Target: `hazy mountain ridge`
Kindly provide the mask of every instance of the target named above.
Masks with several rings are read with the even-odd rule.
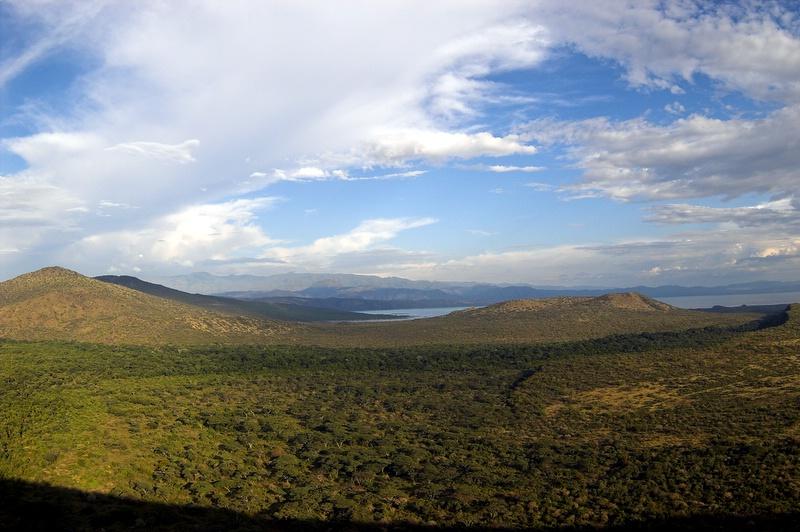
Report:
[[[216,312],[235,315],[241,315],[261,318],[296,321],[308,321],[363,320],[387,318],[392,316],[371,315],[330,308],[321,308],[310,305],[300,305],[289,302],[281,302],[246,300],[241,300],[225,297],[196,294],[192,294],[156,284],[147,282],[132,276],[117,276],[107,275],[94,278],[104,282],[126,287],[155,296],[196,306]]]
[[[216,275],[204,272],[196,272],[191,274],[170,276],[148,276],[146,280],[183,291],[213,294],[238,291],[256,291],[269,292],[278,290],[297,292],[313,287],[334,289],[358,287],[369,288],[386,288],[433,289],[445,287],[467,285],[472,283],[454,283],[430,281],[417,281],[394,277],[383,277],[370,275],[313,273],[289,273],[264,276],[239,274],[229,275]]]
[[[295,297],[315,299],[341,299],[400,302],[383,308],[399,308],[443,306],[483,306],[509,300],[569,296],[597,296],[611,292],[636,292],[649,297],[666,297],[732,295],[759,293],[776,293],[800,291],[800,281],[791,282],[762,281],[709,287],[672,285],[605,288],[544,287],[521,284],[503,284],[427,281],[417,281],[392,277],[349,274],[315,274],[291,273],[268,276],[243,275],[225,276],[198,273],[189,275],[153,278],[154,282],[184,291],[219,295],[228,297],[274,301],[278,298]],[[358,310],[358,304],[353,307],[337,306],[341,309]],[[382,308],[372,304],[372,309]]]

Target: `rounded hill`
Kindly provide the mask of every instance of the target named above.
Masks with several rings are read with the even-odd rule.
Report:
[[[61,267],[47,267],[0,283],[0,337],[31,340],[68,340],[107,343],[133,344],[261,342],[289,332],[290,326],[283,322],[219,314],[189,305],[146,294],[124,287],[102,282]]]

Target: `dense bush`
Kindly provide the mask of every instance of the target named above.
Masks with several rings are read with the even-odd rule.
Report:
[[[544,345],[449,346],[383,349],[265,347],[143,348],[75,344],[2,342],[0,351],[0,475],[152,501],[223,508],[282,519],[345,520],[506,526],[609,525],[648,519],[701,514],[751,514],[791,512],[800,504],[800,368],[797,323],[793,320],[772,330],[700,329],[677,333],[622,335],[597,340]]]

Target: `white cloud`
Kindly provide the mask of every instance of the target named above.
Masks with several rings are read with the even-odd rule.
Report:
[[[532,283],[542,285],[590,285],[604,287],[622,287],[640,284],[724,284],[759,279],[795,279],[800,263],[800,238],[778,235],[756,229],[746,231],[718,229],[713,231],[690,233],[659,239],[640,239],[607,244],[580,244],[501,251],[490,251],[470,256],[448,259],[436,258],[415,264],[400,264],[392,268],[377,269],[376,273],[419,279],[467,281]]]
[[[23,261],[41,247],[52,249],[74,237],[81,216],[88,211],[80,199],[67,191],[49,184],[17,177],[10,178],[0,176],[0,246],[5,256],[0,267],[12,267],[18,261]]]
[[[545,60],[550,43],[545,27],[519,19],[516,23],[507,23],[491,26],[481,31],[472,32],[446,44],[433,54],[435,60],[448,68],[432,82],[429,108],[435,114],[450,118],[461,115],[475,115],[487,101],[497,102],[506,98],[507,88],[501,84],[480,79],[490,73],[531,67]]]
[[[27,42],[13,55],[0,61],[0,89],[33,64],[47,55],[57,48],[65,45],[80,46],[80,41],[76,40],[98,16],[106,5],[107,1],[95,1],[73,2],[9,0],[4,3],[4,7],[14,13],[17,17],[36,27],[31,29],[32,37],[31,42]],[[11,46],[12,42],[9,38],[6,45]]]
[[[572,148],[572,156],[583,171],[583,182],[570,188],[577,195],[605,195],[619,200],[692,198],[722,195],[729,198],[751,193],[792,194],[800,185],[800,148],[800,105],[779,109],[763,119],[739,119],[723,120],[694,115],[663,126],[650,123],[643,119],[615,122],[603,118],[570,123],[534,122],[528,126],[530,138],[543,143],[562,143]]]
[[[496,173],[534,173],[543,171],[546,168],[538,166],[525,166],[503,165],[497,164],[499,165],[476,165],[469,167],[474,170]]]
[[[106,264],[121,269],[144,266],[179,265],[188,267],[207,260],[225,260],[244,255],[251,254],[277,242],[266,235],[257,222],[258,212],[270,208],[279,199],[272,196],[253,199],[240,199],[222,203],[191,206],[157,219],[141,229],[104,232],[84,237],[64,252],[64,260],[70,263]]]
[[[213,269],[221,267],[244,272],[261,271],[278,267],[283,271],[319,270],[347,261],[347,257],[358,258],[353,262],[366,261],[375,262],[375,257],[384,256],[379,262],[386,260],[387,253],[393,259],[408,253],[384,245],[403,231],[422,227],[437,222],[431,218],[390,218],[365,220],[347,233],[319,238],[309,244],[289,246],[268,236],[259,222],[259,212],[268,209],[281,199],[272,196],[188,207],[158,219],[140,229],[104,232],[85,237],[64,250],[60,259],[69,264],[84,265],[104,265],[102,269],[156,271],[164,268],[179,269],[194,268]]]
[[[320,238],[306,246],[286,247],[275,247],[265,252],[262,256],[276,258],[288,264],[297,264],[307,268],[315,266],[319,268],[329,267],[333,260],[341,256],[360,253],[370,250],[374,250],[377,246],[393,239],[400,233],[407,230],[423,227],[438,222],[433,218],[381,218],[366,220],[350,231],[343,234]]]
[[[480,157],[498,157],[521,154],[532,154],[536,152],[535,147],[522,143],[518,135],[510,135],[499,137],[486,132],[473,133],[453,132],[425,129],[398,129],[396,130],[382,130],[375,133],[372,140],[365,144],[357,158],[369,164],[388,166],[400,165],[422,160],[441,162],[454,158],[466,159]]]
[[[781,200],[772,201],[753,206],[737,207],[714,207],[686,204],[674,204],[654,206],[651,210],[651,214],[647,219],[654,222],[667,224],[726,223],[732,223],[742,227],[759,226],[773,226],[777,234],[800,230],[800,210],[795,207],[791,198],[785,198]]]
[[[665,105],[664,110],[671,114],[678,115],[683,115],[686,111],[685,107],[681,103],[676,101],[669,104]]]
[[[118,144],[105,149],[111,151],[117,151],[136,156],[141,156],[181,164],[196,162],[192,152],[199,146],[199,140],[191,139],[178,144],[167,144],[152,142],[131,142]]]
[[[778,3],[725,3],[681,2],[665,3],[649,0],[634,3],[610,0],[605,2],[584,2],[571,4],[569,9],[564,9],[556,2],[546,2],[542,14],[546,25],[553,30],[553,39],[572,42],[589,55],[612,58],[627,68],[627,78],[631,84],[682,93],[681,83],[692,84],[695,74],[703,74],[720,81],[730,90],[739,90],[757,98],[800,103],[800,42],[796,17]]]
[[[34,181],[0,176],[0,223],[4,228],[21,227],[66,225],[65,216],[71,212],[80,212],[83,208],[80,200],[64,190],[45,183]]]
[[[532,152],[508,136],[482,131],[464,132],[436,119],[437,80],[449,73],[468,78],[536,63],[544,51],[540,30],[524,22],[509,22],[524,4],[485,5],[456,2],[431,3],[384,2],[367,7],[295,4],[278,8],[273,4],[244,5],[180,1],[148,3],[15,2],[13,12],[38,29],[38,39],[15,51],[13,61],[0,60],[9,80],[54,49],[79,48],[93,68],[76,82],[75,92],[81,95],[55,113],[42,107],[40,123],[49,129],[29,136],[4,141],[5,148],[25,160],[28,167],[18,175],[69,190],[87,206],[103,200],[141,206],[114,219],[120,227],[137,227],[175,211],[179,205],[208,204],[282,180],[345,179],[349,165],[360,169],[371,166],[404,166],[406,161],[431,161]],[[83,227],[97,234],[99,225]]]
[[[530,188],[538,192],[545,192],[557,190],[555,186],[547,183],[535,182],[530,182],[523,185]]]
[[[242,190],[256,190],[281,181],[296,182],[324,181],[328,180],[349,181],[376,181],[414,178],[426,174],[427,170],[413,170],[373,175],[359,176],[350,176],[346,170],[326,170],[315,167],[304,167],[289,171],[276,169],[269,173],[263,172],[254,172],[250,174],[249,178],[242,183]]]
[[[119,203],[106,200],[102,200],[98,203],[98,207],[105,209],[128,209],[135,208],[137,207],[124,203]]]
[[[475,236],[479,236],[484,237],[493,236],[497,234],[498,233],[479,229],[470,229],[466,231]]]
[[[282,181],[389,179],[421,176],[413,164],[535,154],[538,142],[567,144],[584,180],[569,190],[573,197],[602,195],[620,199],[680,199],[762,193],[785,199],[797,191],[800,160],[800,49],[797,18],[786,17],[781,4],[660,2],[555,2],[388,1],[372,4],[230,3],[177,1],[144,3],[18,1],[8,5],[37,28],[34,40],[0,60],[0,86],[55,49],[81,49],[97,67],[80,77],[73,89],[82,96],[71,105],[36,121],[48,128],[30,136],[3,141],[4,148],[26,160],[28,167],[5,183],[14,193],[0,198],[0,249],[27,249],[39,243],[79,241],[69,251],[107,262],[136,264],[139,255],[154,264],[251,259],[270,260],[268,249],[282,248],[287,259],[335,264],[333,256],[369,261],[377,268],[391,260],[404,267],[416,259],[415,272],[493,273],[499,279],[524,275],[525,262],[543,255],[509,252],[469,258],[442,268],[431,256],[380,247],[413,222],[375,223],[298,248],[283,247],[268,237],[257,220],[257,205],[229,198]],[[527,104],[531,99],[512,92],[491,74],[539,65],[553,48],[564,45],[621,64],[632,86],[681,94],[703,73],[725,89],[788,105],[760,119],[720,120],[694,115],[663,126],[640,120],[613,122],[604,119],[556,124],[534,123],[524,134],[509,134],[505,123],[490,127],[476,123],[492,106]],[[787,215],[773,204],[758,211],[722,210],[681,204],[652,211],[667,224],[690,218],[759,229],[753,220]],[[777,260],[765,250],[792,250],[790,235],[753,234],[737,260]],[[557,251],[579,262],[562,270],[580,276],[586,260],[612,253],[567,247],[545,254],[541,275],[559,277]],[[631,261],[643,271],[688,271],[677,257],[670,264],[646,264],[644,259]],[[495,164],[484,171],[501,173],[538,171],[536,166]],[[6,222],[36,224],[39,230],[25,235]],[[608,265],[608,272],[627,271],[621,262]],[[98,221],[98,210],[115,215]],[[731,240],[714,232],[724,247]],[[624,246],[635,258],[639,248]],[[673,103],[666,110],[685,113]],[[673,242],[670,249],[690,249]]]
[[[3,147],[26,160],[29,167],[15,175],[19,178],[44,183],[67,190],[87,204],[97,203],[101,201],[142,206],[141,215],[162,213],[173,207],[174,203],[200,196],[198,184],[214,180],[214,176],[198,177],[187,163],[193,160],[192,151],[199,145],[193,140],[174,145],[147,142],[112,144],[102,134],[81,132],[55,132],[3,140]]]

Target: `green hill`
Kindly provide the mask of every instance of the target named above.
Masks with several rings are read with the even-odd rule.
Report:
[[[144,281],[133,276],[121,276],[108,275],[95,277],[97,280],[133,289],[144,293],[163,298],[204,308],[211,311],[234,315],[291,321],[311,322],[316,321],[345,321],[387,319],[392,319],[391,315],[375,315],[282,302],[254,301],[240,300],[226,297],[197,294],[192,294],[157,284]]]
[[[234,317],[92,279],[63,268],[49,267],[0,283],[0,337],[33,340],[71,340],[92,342],[136,344],[243,342],[264,342],[290,333],[290,326],[284,323],[249,317]]]
[[[300,336],[303,342],[319,345],[342,346],[394,346],[455,343],[477,344],[504,343],[534,343],[583,340],[615,334],[673,331],[714,326],[737,326],[759,318],[757,313],[725,314],[679,309],[635,293],[623,293],[589,297],[562,297],[542,299],[515,300],[479,308],[469,309],[434,318],[393,322],[366,323],[322,324],[309,325]]]

